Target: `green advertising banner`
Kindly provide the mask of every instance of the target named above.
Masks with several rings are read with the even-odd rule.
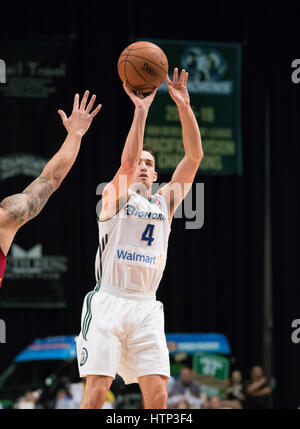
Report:
[[[237,44],[231,44],[212,42],[182,41],[156,40],[151,39],[150,41],[158,45],[166,54],[169,64],[169,76],[172,80],[174,67],[188,71],[189,75],[187,86],[190,96],[191,104],[200,128],[205,156],[201,163],[198,173],[204,175],[242,175],[241,104],[241,46]],[[158,171],[165,173],[172,173],[184,155],[182,140],[182,134],[177,107],[169,95],[166,81],[159,88],[156,98],[149,112],[145,133],[144,143],[155,152]]]
[[[213,396],[217,396],[221,399],[226,399],[226,388],[228,384],[229,372],[230,364],[228,358],[222,356],[211,354],[204,352],[196,352],[193,356],[193,367],[202,386],[203,390],[207,395],[209,397]]]

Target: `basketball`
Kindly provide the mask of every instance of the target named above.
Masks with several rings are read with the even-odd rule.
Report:
[[[118,61],[118,73],[122,82],[126,81],[127,85],[133,90],[139,92],[151,92],[156,88],[162,84],[165,79],[168,72],[168,61],[166,55],[160,47],[150,42],[144,41],[139,41],[132,44],[125,48],[121,54]]]

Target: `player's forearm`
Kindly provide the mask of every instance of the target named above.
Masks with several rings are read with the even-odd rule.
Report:
[[[201,136],[198,124],[192,109],[190,105],[183,105],[178,107],[180,120],[182,126],[183,146],[184,144],[185,155],[192,160],[196,162],[200,163],[203,157],[203,152]]]
[[[74,163],[79,151],[82,135],[75,133],[69,133],[65,141],[59,150],[45,166],[40,176],[27,186],[22,193],[13,195],[4,199],[0,204],[0,208],[3,209],[0,221],[0,226],[8,228],[15,233],[17,229],[25,223],[37,216],[43,208],[52,194],[60,185],[62,181],[68,173]]]
[[[144,136],[145,126],[148,110],[143,108],[135,108],[133,121],[129,132],[126,140],[121,159],[121,164],[129,169],[135,169],[138,163],[143,146],[143,142]]]
[[[41,173],[41,177],[47,178],[52,184],[54,191],[58,188],[70,170],[74,163],[78,155],[81,143],[82,137],[81,133],[69,133],[66,138],[63,144],[59,150],[50,160],[46,165]]]

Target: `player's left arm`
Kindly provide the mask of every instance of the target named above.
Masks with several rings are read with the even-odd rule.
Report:
[[[182,128],[182,135],[185,155],[176,168],[169,183],[160,189],[159,193],[165,197],[169,206],[169,215],[171,220],[176,210],[183,200],[191,187],[200,164],[204,155],[202,145],[200,130],[195,116],[190,104],[190,98],[187,90],[187,86],[188,73],[183,69],[178,80],[178,70],[176,67],[174,70],[173,83],[170,79],[168,75],[166,79],[168,86],[169,94],[176,104],[179,112],[179,116]]]

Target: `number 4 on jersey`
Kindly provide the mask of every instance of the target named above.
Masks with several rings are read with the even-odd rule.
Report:
[[[146,241],[148,242],[148,246],[151,246],[154,239],[153,235],[154,225],[150,224],[148,224],[142,235],[142,236],[141,240]]]

